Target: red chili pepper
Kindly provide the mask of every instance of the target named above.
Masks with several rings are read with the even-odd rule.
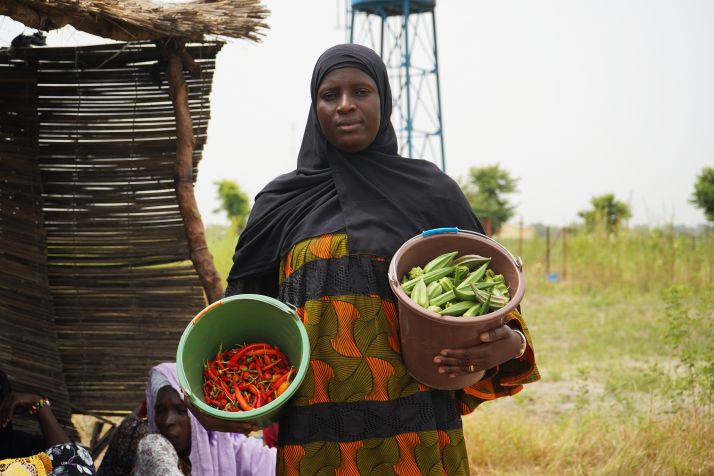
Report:
[[[271,363],[263,367],[263,371],[267,370],[283,362],[284,361],[282,358],[278,358],[278,359]]]
[[[243,397],[243,395],[239,388],[237,383],[234,383],[235,397],[238,403],[238,404],[242,410],[248,411],[253,409]]]
[[[235,364],[242,356],[251,351],[263,347],[272,347],[268,344],[262,343],[255,343],[253,344],[247,345],[240,349],[236,354],[232,356],[229,362]]]
[[[276,389],[285,381],[289,378],[292,372],[292,368],[290,368],[290,370],[279,378],[279,379],[272,383],[271,387],[275,389]]]
[[[207,367],[206,371],[211,379],[214,380],[218,378],[216,373],[214,369],[211,367]]]
[[[277,349],[273,348],[264,348],[266,349],[254,350],[247,353],[248,356],[273,355],[279,356],[282,357],[283,355],[281,351]]]
[[[204,382],[203,391],[206,403],[226,411],[250,410],[267,404],[289,385],[293,370],[284,354],[278,348],[265,343],[256,343],[227,350],[220,349],[213,360],[204,364]]]

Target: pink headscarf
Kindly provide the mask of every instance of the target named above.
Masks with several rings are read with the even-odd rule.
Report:
[[[271,476],[275,475],[276,457],[276,450],[263,445],[260,440],[239,433],[207,432],[189,411],[191,427],[191,449],[190,458],[193,476],[211,476],[218,475],[233,476]],[[169,385],[183,397],[178,383],[175,363],[163,363],[152,368],[149,373],[149,381],[146,389],[147,411],[150,430],[154,433],[159,433],[155,423],[155,412],[154,407],[156,395],[161,387]]]

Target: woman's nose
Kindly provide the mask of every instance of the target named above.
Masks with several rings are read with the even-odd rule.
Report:
[[[166,423],[169,425],[178,423],[179,420],[179,416],[177,412],[168,412],[167,416],[166,417]]]
[[[355,107],[352,99],[349,94],[342,94],[339,99],[337,107],[338,112],[346,112],[351,111]]]

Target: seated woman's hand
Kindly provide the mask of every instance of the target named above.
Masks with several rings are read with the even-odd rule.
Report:
[[[203,412],[199,409],[192,405],[191,400],[184,396],[184,402],[186,406],[204,428],[208,431],[216,431],[248,434],[253,431],[257,431],[261,428],[258,424],[251,422],[244,422],[230,421],[217,418]]]
[[[440,354],[434,357],[433,361],[438,367],[438,372],[447,374],[453,377],[488,369],[519,356],[522,343],[521,336],[509,327],[505,325],[483,332],[479,336],[481,342],[472,347],[449,349],[443,349]]]
[[[33,405],[34,405],[39,401],[41,397],[35,394],[23,393],[19,393],[11,392],[0,404],[0,427],[5,427],[12,420],[14,415],[23,412],[29,412]]]

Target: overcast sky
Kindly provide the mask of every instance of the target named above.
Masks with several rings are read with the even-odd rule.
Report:
[[[588,208],[592,196],[610,192],[633,207],[633,224],[704,224],[703,212],[688,203],[697,176],[705,166],[714,166],[714,3],[710,0],[523,0],[517,1],[439,0],[436,8],[447,170],[454,178],[465,175],[470,167],[498,164],[519,180],[519,192],[510,197],[525,222],[562,225],[577,221],[577,211]],[[343,20],[345,0],[264,1],[273,12],[268,20],[271,28],[261,44],[238,42],[226,45],[218,56],[212,99],[212,115],[207,146],[195,190],[205,223],[223,223],[225,218],[212,212],[217,205],[215,180],[234,179],[252,198],[271,178],[294,168],[309,105],[309,81],[314,62],[323,50],[346,39]],[[79,34],[65,31],[50,38],[50,44],[69,45],[88,42]],[[0,46],[6,46],[20,26],[6,19],[0,22]]]

